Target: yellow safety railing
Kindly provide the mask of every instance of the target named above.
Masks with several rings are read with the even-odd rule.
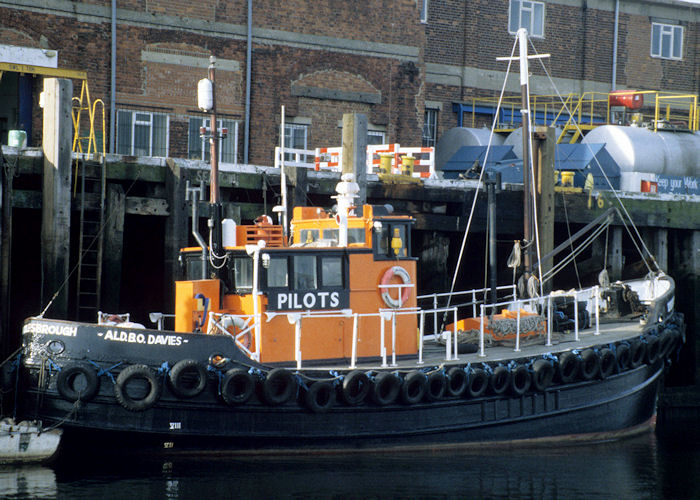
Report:
[[[89,156],[96,154],[104,155],[106,151],[106,141],[104,132],[106,125],[104,102],[100,99],[91,102],[88,82],[86,78],[82,82],[80,97],[73,97],[72,117],[74,128],[74,134],[72,150],[77,153],[85,153]],[[102,137],[101,152],[98,148],[95,132],[95,122],[98,104],[101,106],[102,123],[101,134]],[[86,131],[87,135],[81,135],[82,130],[81,118],[87,111],[88,127]]]
[[[547,95],[531,96],[532,113],[538,125],[557,126],[562,129],[557,141],[576,142],[584,131],[606,124],[624,124],[635,123],[656,131],[661,129],[676,128],[698,131],[700,127],[700,108],[697,95],[656,91],[638,91],[630,90],[629,93],[643,95],[645,100],[644,105],[638,110],[627,110],[623,112],[623,119],[613,119],[614,114],[610,104],[610,94],[601,92],[570,93],[561,96]],[[511,132],[520,126],[519,118],[521,105],[520,96],[510,96],[501,100],[502,119],[496,126],[496,132]],[[499,102],[495,98],[473,97],[461,109],[470,116],[470,120],[465,117],[464,126],[478,127],[486,124],[479,109],[485,107],[495,110]],[[617,96],[625,95],[627,92],[617,92]]]

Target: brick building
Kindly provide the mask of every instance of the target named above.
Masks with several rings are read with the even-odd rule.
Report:
[[[506,66],[495,58],[511,53],[514,31],[520,26],[528,27],[538,52],[552,53],[548,67],[561,92],[609,91],[614,87],[699,92],[698,29],[700,8],[692,3],[677,1],[551,0],[547,1],[501,0],[375,0],[363,2],[252,1],[251,33],[248,37],[248,2],[244,0],[189,2],[170,0],[71,1],[67,0],[0,0],[0,63],[45,65],[86,71],[92,96],[104,100],[108,118],[113,110],[115,126],[106,130],[113,152],[130,155],[205,158],[208,151],[197,130],[207,119],[196,107],[196,82],[205,76],[210,54],[217,57],[217,101],[221,124],[229,128],[231,136],[221,146],[222,161],[272,165],[273,147],[279,143],[280,106],[285,105],[287,145],[306,148],[341,144],[340,121],[344,112],[362,112],[369,118],[369,143],[399,142],[405,145],[434,144],[441,133],[458,124],[470,96],[498,96]],[[39,83],[34,75],[5,72],[0,85],[0,135],[4,143],[8,129],[26,128],[32,146],[40,143]],[[535,91],[547,80],[543,71],[532,64]],[[114,55],[111,42],[113,21],[116,34]],[[517,90],[515,78],[508,91]],[[246,93],[251,103],[246,113]],[[249,93],[246,70],[250,70]]]

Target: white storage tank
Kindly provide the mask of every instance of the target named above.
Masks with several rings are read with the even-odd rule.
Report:
[[[608,152],[618,165],[621,172],[647,173],[677,176],[700,176],[700,137],[697,133],[662,131],[654,132],[646,128],[626,126],[606,125],[596,128],[587,134],[582,143],[604,143]]]
[[[455,127],[442,134],[435,147],[435,168],[440,171],[445,163],[450,160],[457,151],[463,146],[487,146],[491,133],[490,129],[483,128]],[[503,137],[497,134],[493,134],[492,141],[492,145],[503,145]]]

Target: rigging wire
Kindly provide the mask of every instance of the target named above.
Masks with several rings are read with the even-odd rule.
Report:
[[[466,227],[451,284],[446,307],[450,306],[451,299],[456,283],[457,277],[466,246],[466,242],[473,218],[476,204],[482,183],[483,176],[486,169],[482,167],[475,191]],[[484,165],[486,165],[491,146],[495,128],[498,120],[500,108],[505,91],[507,80],[512,62],[509,60],[505,78],[502,87],[494,117],[484,158]],[[515,38],[511,53],[511,58],[513,57],[517,43],[517,38]],[[443,324],[445,323],[446,313],[443,317]]]
[[[601,166],[597,158],[593,153],[592,148],[587,143],[587,147],[604,178],[632,227],[633,226],[636,239],[632,234],[623,218],[621,218],[623,223],[631,237],[633,243],[640,255],[650,273],[654,273],[644,255],[648,255],[658,271],[661,268],[653,255],[649,250],[645,243],[625,206],[604,170]],[[578,132],[582,135],[582,130],[577,122],[574,118],[573,112],[569,108],[555,85],[551,76],[545,65],[541,62],[542,67],[549,81],[563,105],[576,127]],[[533,43],[529,42],[536,54],[537,52]],[[641,249],[638,243],[641,243]]]

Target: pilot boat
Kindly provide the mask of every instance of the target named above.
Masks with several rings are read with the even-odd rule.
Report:
[[[66,448],[79,442],[110,449],[263,451],[413,449],[491,444],[608,439],[649,429],[653,425],[657,398],[665,367],[684,339],[683,317],[674,310],[675,281],[658,269],[638,279],[612,283],[602,278],[597,286],[546,293],[534,286],[510,286],[420,296],[416,287],[420,263],[411,253],[412,216],[393,213],[389,206],[355,205],[358,188],[351,173],[343,174],[337,188],[337,208],[295,207],[288,232],[265,216],[246,226],[222,219],[213,162],[209,244],[192,228],[199,246],[180,250],[183,276],[175,285],[174,330],[145,328],[125,316],[102,314],[96,324],[31,317],[24,322],[20,406],[23,416],[62,426]],[[609,224],[613,217],[609,213],[600,220]]]

